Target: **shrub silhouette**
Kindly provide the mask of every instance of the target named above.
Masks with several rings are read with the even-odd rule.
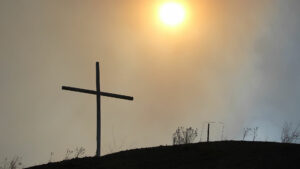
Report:
[[[64,160],[67,160],[75,158],[79,158],[79,157],[84,155],[85,151],[85,148],[81,147],[78,148],[77,146],[74,150],[68,149],[67,150],[65,155]]]
[[[253,137],[252,141],[256,141],[255,140],[257,136],[258,131],[258,127],[254,127],[256,128],[253,128],[252,132],[253,130]]]
[[[243,142],[249,133],[250,132],[253,130],[250,128],[244,128],[243,135],[243,140],[242,138]]]
[[[173,145],[185,144],[192,143],[195,139],[197,137],[198,133],[197,129],[192,129],[194,128],[190,127],[186,129],[183,127],[178,127],[174,134],[173,135]]]
[[[298,130],[299,126],[299,123],[293,130],[292,128],[292,124],[290,123],[285,122],[285,123],[282,129],[281,136],[281,142],[284,143],[293,143],[297,141],[300,137],[300,131]]]
[[[76,147],[76,149],[74,151],[75,155],[74,153],[74,158],[79,158],[79,157],[84,155],[85,151],[85,148],[81,147],[80,148]]]
[[[260,128],[256,127],[254,128],[244,128],[243,132],[243,136],[242,140],[244,141],[246,137],[252,133],[252,137],[253,135],[252,140],[253,141],[255,141],[257,137],[258,129]]]
[[[0,169],[18,169],[16,168],[21,167],[22,164],[21,159],[19,156],[17,156],[15,157],[10,160],[9,161],[6,157],[5,159],[2,165],[1,167],[0,165]]]

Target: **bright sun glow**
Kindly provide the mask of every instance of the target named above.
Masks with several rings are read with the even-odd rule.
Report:
[[[183,22],[183,21],[185,17],[185,11],[183,5],[180,4],[175,2],[169,2],[162,4],[162,5],[159,10],[159,16],[161,21],[165,24],[169,26],[175,26]]]

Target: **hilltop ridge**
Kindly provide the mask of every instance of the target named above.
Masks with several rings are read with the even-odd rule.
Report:
[[[234,141],[222,141],[220,142],[198,143],[182,145],[168,146],[163,146],[147,148],[129,150],[103,156],[104,157],[88,157],[77,159],[66,160],[60,162],[50,163],[38,166],[30,167],[30,169],[94,169],[174,169],[194,169],[198,168],[205,169],[237,169],[241,168],[250,169],[293,169],[300,168],[300,144],[288,144],[268,142],[256,142]]]

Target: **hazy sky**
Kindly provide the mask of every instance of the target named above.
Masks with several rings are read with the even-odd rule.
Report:
[[[54,152],[54,160],[62,160],[67,148],[85,147],[89,156],[95,155],[96,146],[96,96],[63,91],[60,86],[65,85],[90,89],[95,89],[95,62],[99,60],[101,69],[101,90],[134,96],[134,102],[102,97],[102,139],[103,154],[125,149],[170,144],[172,134],[178,126],[191,126],[201,131],[206,121],[221,122],[225,123],[224,138],[240,140],[244,127],[259,127],[258,140],[279,141],[281,129],[284,122],[298,123],[300,119],[300,0],[184,0],[188,16],[182,25],[172,29],[162,25],[157,18],[157,8],[164,1],[154,0],[109,0],[105,1],[81,0],[50,0],[46,1],[30,0],[0,0],[0,133],[0,161],[6,157],[21,156],[25,166],[49,162],[50,152]],[[221,123],[212,124],[212,140],[220,140]]]

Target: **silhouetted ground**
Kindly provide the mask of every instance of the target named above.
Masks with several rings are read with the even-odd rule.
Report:
[[[224,141],[222,142],[198,143],[194,144],[171,146],[164,146],[131,150],[107,155],[100,158],[92,157],[88,157],[79,159],[75,159],[32,167],[32,169],[103,169],[241,169],[239,168],[248,169],[300,169],[300,145],[296,144],[286,144],[266,142],[252,142],[230,141]]]

